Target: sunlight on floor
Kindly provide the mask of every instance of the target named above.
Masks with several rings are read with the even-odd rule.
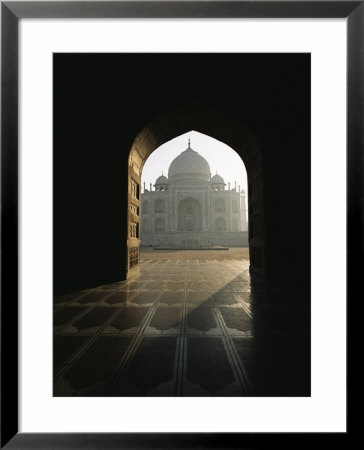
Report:
[[[54,383],[54,396],[227,396],[274,395],[276,387],[270,384],[276,378],[273,355],[282,344],[276,333],[272,335],[268,324],[265,328],[253,303],[257,299],[265,297],[265,289],[252,291],[248,260],[218,259],[178,259],[142,260],[139,275],[129,280],[101,286],[55,299]],[[283,373],[287,369],[281,367],[279,372]],[[294,369],[290,364],[288,372]]]

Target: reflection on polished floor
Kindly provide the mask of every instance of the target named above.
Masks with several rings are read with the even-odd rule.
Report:
[[[54,308],[54,396],[310,396],[310,340],[309,293],[268,289],[263,285],[251,284],[247,260],[221,259],[205,259],[206,252],[196,252],[196,257],[188,259],[141,259],[140,275],[130,280],[111,284],[56,298]]]

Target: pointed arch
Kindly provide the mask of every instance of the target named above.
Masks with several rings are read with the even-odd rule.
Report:
[[[191,104],[183,108],[173,111],[150,122],[136,137],[131,147],[129,158],[129,182],[136,181],[140,189],[142,170],[145,162],[151,153],[157,148],[175,137],[193,130],[205,134],[222,142],[234,149],[241,157],[246,168],[248,181],[248,212],[250,225],[249,230],[249,245],[251,270],[264,276],[265,272],[265,234],[261,158],[258,145],[252,133],[240,122],[225,113],[211,109],[205,106]],[[128,255],[136,253],[133,247],[141,245],[134,240],[132,241],[128,238],[127,244],[128,248]],[[129,195],[129,203],[138,201]],[[254,230],[252,234],[250,230]]]

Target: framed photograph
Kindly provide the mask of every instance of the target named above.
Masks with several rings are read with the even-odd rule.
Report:
[[[209,1],[19,2],[2,2],[2,416],[2,446],[6,448],[196,448],[247,448],[274,443],[292,446],[298,436],[304,441],[329,434],[340,440],[347,440],[347,299],[361,266],[352,262],[360,258],[362,174],[362,31],[364,12],[362,2],[221,2]]]

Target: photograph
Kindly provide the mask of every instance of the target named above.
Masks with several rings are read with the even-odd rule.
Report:
[[[246,53],[54,53],[53,58],[53,276],[54,299],[53,320],[53,396],[124,397],[182,396],[187,397],[310,397],[310,289],[311,127],[311,56],[307,53],[264,54]]]
[[[1,419],[0,447],[17,449],[166,448],[174,449],[291,448],[303,444],[350,446],[348,351],[349,324],[348,307],[357,291],[355,283],[362,275],[363,199],[363,38],[364,4],[360,1],[192,1],[188,0],[36,1],[1,1]]]

